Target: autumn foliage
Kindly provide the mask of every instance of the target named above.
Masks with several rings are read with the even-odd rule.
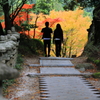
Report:
[[[40,13],[38,16],[38,19],[37,24],[38,28],[36,28],[36,37],[34,38],[38,38],[41,39],[41,35],[42,35],[40,32],[43,27],[44,27],[44,23],[47,21],[51,22],[50,23],[50,27],[54,30],[57,23],[60,23],[62,27],[64,34],[64,41],[63,48],[61,49],[65,50],[64,49],[66,50],[62,52],[64,53],[65,51],[68,57],[69,57],[73,55],[77,55],[78,56],[83,52],[85,44],[87,43],[88,37],[87,38],[88,34],[87,29],[88,29],[91,23],[91,19],[87,16],[85,17],[83,16],[84,12],[83,10],[78,9],[74,11],[51,11],[49,15],[45,15]],[[35,24],[35,20],[37,16],[38,15],[36,15],[32,13],[29,15],[33,18],[32,19],[30,23],[31,24]],[[31,33],[30,35],[32,35]]]
[[[56,11],[52,10],[49,15],[46,15],[41,13],[37,15],[31,12],[23,11],[19,13],[19,14],[14,21],[14,24],[16,24],[21,27],[22,27],[21,25],[27,21],[28,21],[28,25],[32,25],[34,27],[30,27],[30,30],[26,31],[25,30],[21,30],[20,34],[21,33],[23,33],[29,35],[30,38],[34,38],[33,37],[37,39],[41,39],[42,34],[41,31],[41,29],[46,26],[44,26],[46,21],[49,21],[50,25],[50,27],[54,30],[56,26],[57,23],[61,24],[62,30],[63,28],[64,36],[64,42],[62,47],[63,51],[62,54],[64,54],[64,53],[69,57],[73,55],[75,55],[79,56],[82,52],[84,49],[84,47],[87,42],[87,38],[88,34],[87,30],[89,27],[91,23],[91,19],[87,16],[83,17],[84,11],[79,9],[74,10],[76,11]],[[29,9],[34,5],[29,6],[25,5],[23,8],[24,9]],[[54,48],[54,45],[51,47]]]

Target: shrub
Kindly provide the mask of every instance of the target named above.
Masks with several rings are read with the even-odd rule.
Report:
[[[34,54],[37,55],[42,55],[43,53],[43,43],[38,39],[32,39],[30,38],[26,35],[25,34],[21,34],[19,46],[18,50],[20,54],[21,53],[23,55],[30,55]]]
[[[84,54],[85,54],[89,57],[95,56],[94,57],[100,56],[98,55],[99,53],[99,49],[96,45],[95,47],[92,42],[91,42],[87,44],[84,50]]]
[[[88,57],[87,61],[90,62],[94,63],[97,67],[97,70],[100,70],[100,57],[99,59],[92,57]]]

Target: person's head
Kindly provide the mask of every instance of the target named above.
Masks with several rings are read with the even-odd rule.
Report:
[[[61,25],[59,24],[57,24],[56,27],[57,29],[61,29]]]
[[[49,22],[45,22],[45,26],[48,27],[49,26]]]

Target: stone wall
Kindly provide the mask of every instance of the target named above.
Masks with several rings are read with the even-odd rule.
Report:
[[[2,80],[5,79],[10,79],[15,78],[19,76],[19,73],[16,69],[12,68],[15,66],[16,62],[17,55],[17,51],[19,43],[20,34],[16,32],[14,27],[13,26],[11,30],[8,30],[8,34],[6,35],[1,35],[0,38],[0,81],[2,84]],[[5,100],[2,96],[2,88],[1,90],[2,86],[1,84],[0,89],[0,100]]]

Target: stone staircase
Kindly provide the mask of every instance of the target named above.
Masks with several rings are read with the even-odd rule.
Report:
[[[96,87],[94,87],[83,77],[85,74],[80,73],[78,70],[73,67],[74,66],[71,62],[72,58],[68,58],[54,57],[40,57],[40,64],[32,64],[28,65],[32,67],[32,66],[39,67],[40,69],[40,73],[37,74],[30,74],[30,76],[34,76],[37,75],[39,78],[40,87],[40,92],[41,100],[100,100],[100,95],[99,91],[94,88]]]

